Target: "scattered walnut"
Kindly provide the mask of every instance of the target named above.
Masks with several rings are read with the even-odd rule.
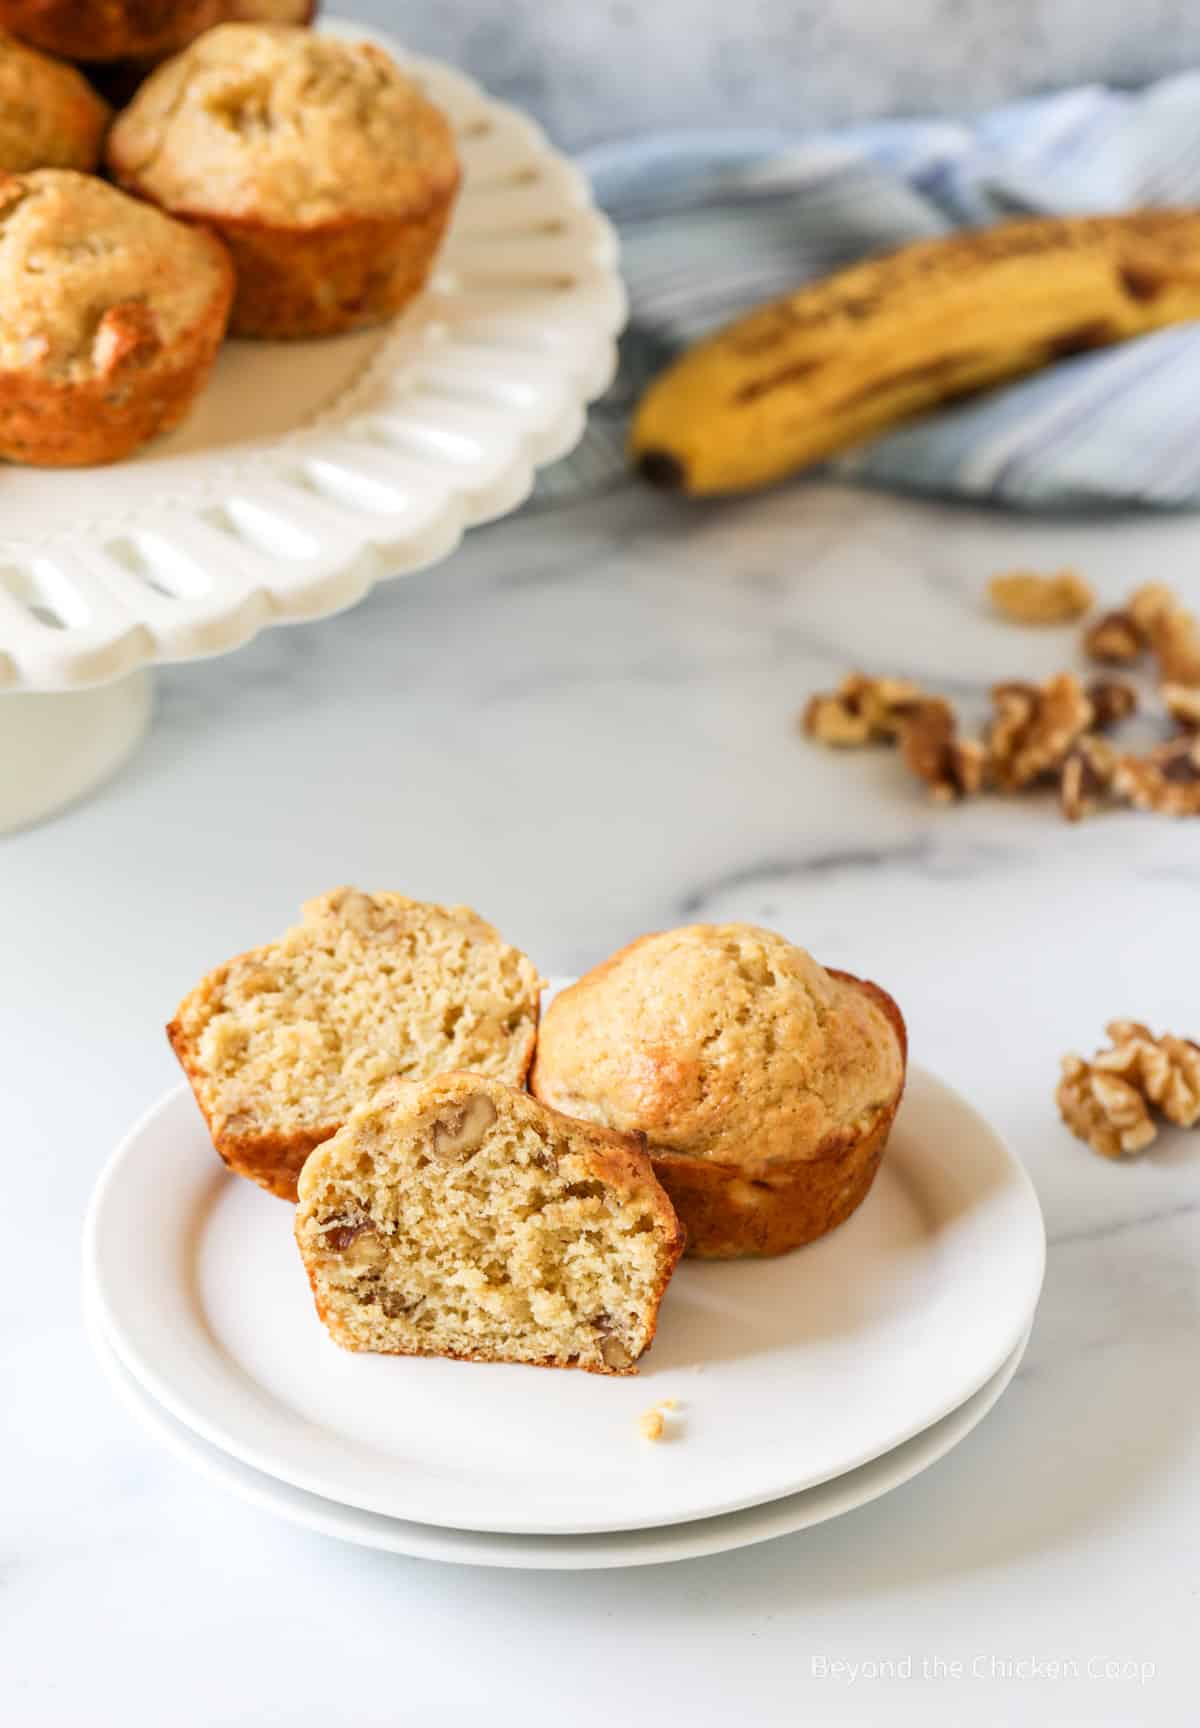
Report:
[[[813,696],[802,714],[803,729],[811,736],[832,747],[856,747],[874,742],[894,740],[898,736],[903,717],[923,695],[917,685],[901,679],[874,679],[855,673],[846,677],[835,691]]]
[[[1039,686],[1021,683],[998,684],[991,690],[995,713],[988,741],[997,782],[1005,791],[1016,791],[1059,769],[1077,738],[1092,725],[1093,707],[1074,674],[1063,672]]]
[[[1102,679],[1088,683],[1085,693],[1093,711],[1092,725],[1095,730],[1101,731],[1110,729],[1135,713],[1139,705],[1138,693],[1133,685],[1124,680]]]
[[[1144,1098],[1136,1088],[1118,1076],[1098,1071],[1076,1054],[1068,1054],[1062,1061],[1062,1076],[1056,1094],[1056,1100],[1063,1120],[1073,1133],[1105,1157],[1115,1158],[1143,1150],[1155,1140],[1157,1131]]]
[[[1181,603],[1172,590],[1162,584],[1150,584],[1141,588],[1130,598],[1129,611],[1145,635],[1158,662],[1161,681],[1175,685],[1200,686],[1200,622]]]
[[[1181,817],[1200,815],[1200,734],[1185,733],[1156,748],[1144,756],[1124,756],[1118,760],[1113,776],[1113,787],[1116,792],[1140,809]]]
[[[956,716],[950,704],[939,698],[927,698],[917,703],[905,717],[900,734],[901,754],[910,770],[929,785],[933,797],[943,803],[977,794],[983,787],[987,769],[987,753],[979,742],[958,737]]]
[[[1165,683],[1161,689],[1161,695],[1168,712],[1178,725],[1187,730],[1200,730],[1200,688],[1184,685]]]
[[[1098,812],[1111,788],[1116,755],[1111,746],[1104,740],[1091,734],[1083,734],[1075,742],[1062,765],[1059,782],[1060,802],[1066,820],[1074,822]]]
[[[1200,626],[1192,613],[1180,610],[1166,616],[1153,626],[1150,632],[1151,647],[1157,659],[1162,682],[1176,686],[1200,687]]]
[[[1163,583],[1148,583],[1138,588],[1130,598],[1127,609],[1130,617],[1147,638],[1155,624],[1179,609],[1179,601],[1173,590]]]
[[[993,577],[988,586],[989,597],[995,609],[1016,622],[1039,625],[1068,622],[1084,615],[1094,605],[1094,593],[1084,578],[1074,569],[1064,569],[1054,574],[1043,575],[1032,572],[1016,571]]]
[[[1171,1123],[1189,1128],[1200,1122],[1200,1044],[1168,1034],[1157,1038],[1143,1023],[1127,1020],[1114,1020],[1105,1027],[1113,1047],[1094,1056],[1092,1068],[1117,1076],[1140,1091]]]
[[[467,1158],[477,1151],[487,1130],[497,1119],[496,1108],[486,1093],[477,1092],[456,1109],[434,1122],[432,1134],[432,1151],[435,1158],[447,1162]]]
[[[1147,643],[1145,634],[1130,612],[1121,610],[1108,612],[1089,627],[1084,636],[1084,651],[1093,659],[1104,663],[1125,665],[1134,663],[1145,650]]]

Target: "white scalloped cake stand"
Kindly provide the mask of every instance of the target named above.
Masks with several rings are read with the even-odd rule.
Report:
[[[0,467],[0,832],[37,819],[96,785],[129,753],[148,720],[147,666],[229,651],[268,625],[320,617],[357,602],[377,580],[426,568],[452,551],[466,528],[510,511],[529,494],[535,468],[569,451],[582,432],[585,408],[611,381],[625,308],[613,235],[577,169],[553,151],[537,126],[447,66],[413,58],[378,33],[334,21],[334,33],[380,39],[417,76],[454,122],[464,169],[463,189],[444,251],[423,297],[388,327],[313,343],[230,342],[185,424],[132,459],[109,467],[64,471]]]

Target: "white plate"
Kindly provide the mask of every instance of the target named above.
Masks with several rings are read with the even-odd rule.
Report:
[[[357,25],[325,24],[338,34],[379,39],[423,82],[455,126],[465,177],[451,228],[426,292],[391,325],[320,342],[228,342],[207,386],[182,426],[120,464],[62,472],[0,466],[0,689],[63,689],[120,678],[144,663],[225,652],[269,624],[324,615],[358,601],[377,580],[424,567],[451,552],[466,526],[509,511],[529,493],[535,466],[565,453],[581,435],[585,405],[606,387],[615,366],[615,339],[626,313],[612,229],[594,208],[586,181],[530,121],[448,66],[407,56],[401,45]]]
[[[172,1453],[241,1498],[285,1520],[355,1544],[412,1557],[462,1564],[531,1569],[585,1570],[647,1565],[704,1557],[795,1533],[864,1505],[918,1475],[956,1446],[988,1414],[1015,1374],[1029,1341],[1027,1332],[1000,1371],[958,1409],[917,1436],[869,1464],[805,1492],[731,1514],[657,1529],[573,1537],[515,1536],[443,1529],[389,1518],[319,1498],[252,1469],[207,1442],[169,1415],[122,1366],[103,1336],[93,1301],[85,1295],[85,1314],[95,1353],[121,1402]]]
[[[125,1366],[174,1417],[243,1463],[315,1495],[394,1518],[475,1531],[559,1535],[658,1527],[767,1502],[841,1475],[898,1446],[957,1408],[1001,1369],[1030,1324],[1044,1272],[1044,1234],[1038,1202],[1022,1168],[968,1103],[917,1067],[873,1191],[850,1221],[821,1242],[774,1261],[682,1264],[664,1301],[658,1338],[637,1379],[350,1354],[333,1345],[317,1321],[291,1234],[292,1210],[219,1166],[188,1090],[181,1086],[148,1112],[113,1156],[96,1189],[85,1230],[85,1262],[106,1336]],[[638,1439],[638,1413],[668,1396],[679,1400],[678,1444],[653,1446]]]

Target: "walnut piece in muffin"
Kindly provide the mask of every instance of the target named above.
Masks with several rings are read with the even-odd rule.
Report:
[[[87,172],[97,167],[111,109],[76,69],[0,33],[0,172],[24,172],[44,167],[66,168]]]
[[[405,305],[423,286],[449,217],[461,174],[449,121],[378,45],[322,36],[291,26],[228,24],[211,31],[151,75],[111,130],[107,152],[109,165],[120,183],[171,212],[205,223],[221,235],[233,251],[239,284],[232,325],[236,334],[278,337],[321,335],[379,321]]]
[[[95,178],[62,169],[0,177],[0,458],[47,467],[112,462],[180,421],[204,383],[225,330],[234,285],[229,256],[215,237],[171,219]]]

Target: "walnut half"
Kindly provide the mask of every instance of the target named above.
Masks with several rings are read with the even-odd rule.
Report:
[[[1033,625],[1049,625],[1069,622],[1084,615],[1094,604],[1094,594],[1089,584],[1077,571],[1068,568],[1049,575],[1025,571],[1014,571],[993,577],[988,585],[988,594],[994,608],[1013,621]]]

